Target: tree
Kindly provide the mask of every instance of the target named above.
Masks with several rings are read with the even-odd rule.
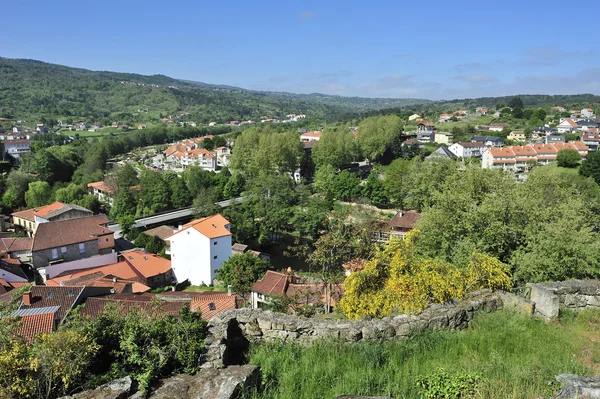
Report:
[[[218,198],[213,187],[201,189],[198,195],[194,200],[192,206],[192,211],[195,217],[199,218],[211,216],[215,214],[220,212],[221,208],[220,206],[216,204]]]
[[[336,169],[341,169],[348,166],[354,160],[358,158],[357,148],[353,133],[344,128],[334,130],[324,131],[321,138],[317,143],[312,150],[312,158],[317,170],[325,165],[329,165]]]
[[[524,112],[522,108],[518,108],[518,107],[512,109],[512,116],[515,118],[519,119],[524,118]]]
[[[332,194],[338,199],[342,201],[350,201],[356,199],[360,192],[360,179],[354,174],[344,170],[333,179]]]
[[[225,261],[222,266],[217,272],[217,279],[226,286],[231,285],[232,290],[239,293],[245,297],[251,290],[253,284],[265,274],[269,267],[267,262],[252,254],[248,253],[243,254],[235,254]]]
[[[397,115],[386,115],[377,117],[369,117],[360,122],[358,127],[357,140],[358,145],[363,155],[373,161],[384,155],[387,151],[391,149],[395,141],[402,133],[403,122]]]
[[[115,192],[122,188],[128,188],[139,185],[138,173],[134,166],[130,164],[127,164],[123,166],[117,166],[112,169],[107,179],[106,178],[107,183]]]
[[[543,122],[546,118],[547,114],[547,112],[541,108],[539,108],[535,110],[531,117],[531,119],[534,119],[539,120]]]
[[[117,193],[110,211],[110,216],[112,220],[117,220],[125,216],[130,216],[134,217],[136,212],[137,201],[135,196],[133,192],[128,188],[123,188],[125,189],[120,189]]]
[[[389,199],[387,195],[387,192],[382,179],[380,177],[380,168],[373,168],[373,169],[366,180],[365,184],[362,187],[362,195],[370,200],[374,204],[380,206],[384,206],[389,203]]]
[[[582,163],[579,169],[579,175],[586,177],[592,177],[596,183],[600,184],[600,151],[590,151],[587,156]]]
[[[212,139],[210,138],[205,137],[201,142],[202,148],[211,151],[215,148],[215,145]]]
[[[509,100],[508,107],[515,109],[513,108],[518,108],[523,109],[524,107],[523,101],[522,100],[519,96],[515,96],[510,101]]]
[[[324,194],[325,198],[329,199],[333,199],[334,194],[333,189],[333,183],[336,178],[335,168],[331,164],[326,164],[321,167],[317,169],[315,174],[314,181],[314,187],[317,192]]]
[[[574,149],[563,149],[558,152],[556,159],[558,166],[568,168],[574,168],[578,166],[581,160],[581,157],[578,151]]]
[[[413,238],[418,232],[410,233],[405,240],[393,239],[377,252],[374,258],[367,262],[363,270],[352,273],[344,282],[344,295],[340,302],[339,307],[349,319],[356,319],[367,316],[378,317],[390,316],[393,312],[409,313],[422,310],[431,302],[443,303],[453,298],[460,298],[469,292],[485,288],[496,289],[506,289],[512,286],[508,266],[489,256],[473,252],[467,268],[462,269],[442,260],[423,258],[416,255]]]
[[[411,163],[409,161],[402,159],[397,159],[385,168],[383,184],[391,203],[403,209],[409,192],[408,181],[408,175]]]
[[[223,147],[226,145],[226,141],[224,137],[221,135],[215,135],[212,140],[214,144],[214,147],[217,148]]]
[[[66,203],[74,203],[82,199],[87,193],[82,186],[74,183],[70,183],[67,187],[57,189],[55,193],[55,200],[59,202]]]
[[[26,203],[29,208],[39,207],[50,203],[52,198],[52,190],[50,186],[47,182],[43,181],[39,181],[35,182],[29,183],[29,188],[25,195],[25,199]]]

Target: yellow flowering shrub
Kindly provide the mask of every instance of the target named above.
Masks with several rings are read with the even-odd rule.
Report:
[[[15,339],[11,343],[0,350],[0,397],[5,398],[30,398],[34,397],[35,389],[36,388],[33,376],[32,361],[31,352],[28,346],[24,341]]]
[[[410,232],[405,240],[393,239],[377,252],[374,258],[367,262],[363,270],[352,273],[344,282],[344,295],[339,304],[340,309],[349,319],[357,319],[365,316],[384,317],[396,312],[407,313],[420,311],[433,302],[443,303],[453,298],[461,298],[467,293],[485,288],[496,289],[510,289],[511,281],[508,266],[496,259],[484,254],[474,253],[467,267],[463,269],[442,260],[420,258],[414,254],[414,238],[418,232]]]

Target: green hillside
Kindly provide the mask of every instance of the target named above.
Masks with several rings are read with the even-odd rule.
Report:
[[[314,119],[333,121],[348,113],[357,113],[384,108],[397,107],[428,101],[412,99],[375,99],[333,96],[318,94],[301,95],[286,93],[251,91],[233,87],[178,80],[162,75],[143,76],[135,74],[85,70],[30,60],[0,58],[0,117],[19,119],[37,119],[42,116],[54,119],[71,118],[91,121],[105,118],[137,122],[156,121],[160,114],[190,113],[184,119],[205,123],[212,122],[225,123],[231,120],[259,120],[263,118],[281,118],[290,113],[303,113]],[[138,109],[147,109],[149,113],[139,113]]]

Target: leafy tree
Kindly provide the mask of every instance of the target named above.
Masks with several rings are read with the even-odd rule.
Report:
[[[512,111],[512,116],[515,118],[520,119],[525,117],[524,114],[524,112],[522,108],[513,108]]]
[[[215,148],[223,147],[226,145],[226,141],[224,137],[221,135],[215,135],[212,140]]]
[[[57,189],[55,192],[55,200],[59,202],[66,203],[75,203],[83,198],[87,193],[82,186],[74,183],[70,183],[67,187]]]
[[[11,171],[8,175],[6,181],[6,192],[3,198],[3,201],[8,208],[25,206],[25,193],[29,188],[30,183],[36,180],[35,176],[19,171]]]
[[[352,133],[346,129],[339,129],[335,130],[324,131],[321,138],[312,150],[312,158],[316,168],[318,169],[326,165],[330,165],[335,169],[341,169],[348,166],[354,160],[358,158],[358,151],[355,140]]]
[[[139,180],[137,171],[134,166],[130,164],[127,164],[123,166],[117,166],[112,169],[107,179],[106,180],[108,184],[115,192],[121,188],[128,188],[139,185]]]
[[[29,183],[29,188],[25,195],[25,200],[29,208],[37,207],[49,204],[52,198],[52,190],[50,186],[47,182],[43,181],[38,181],[36,182]]]
[[[192,198],[184,179],[176,176],[175,179],[171,179],[171,188],[172,194],[171,201],[175,209],[182,208],[189,206],[192,202]]]
[[[539,120],[543,122],[546,119],[547,113],[544,109],[540,108],[539,108],[537,109],[536,109],[531,117],[531,119],[534,119]]]
[[[221,211],[221,207],[216,204],[218,198],[214,188],[210,187],[211,188],[202,189],[198,195],[194,200],[192,206],[192,211],[195,217],[199,218],[211,216]]]
[[[324,194],[327,199],[333,199],[334,195],[333,185],[336,178],[336,174],[335,169],[332,165],[326,164],[316,170],[314,181],[314,187],[316,191]]]
[[[203,190],[212,186],[214,181],[214,173],[205,170],[195,165],[186,169],[181,175],[185,182],[188,190],[192,198],[196,198],[199,194]]]
[[[581,160],[581,157],[578,151],[574,149],[563,149],[558,152],[556,159],[558,167],[573,168],[578,166]]]
[[[95,195],[89,194],[85,194],[80,200],[76,201],[75,200],[75,204],[79,205],[91,211],[95,214],[99,213],[102,207],[102,205],[99,200]]]
[[[391,203],[403,209],[404,207],[409,190],[408,181],[408,175],[411,165],[409,161],[402,159],[397,159],[385,168],[384,175],[383,185],[387,193],[387,195]]]
[[[139,194],[139,203],[142,209],[138,209],[139,216],[147,216],[156,213],[172,209],[171,196],[171,188],[167,183],[163,175],[151,170],[144,170],[140,176],[140,182],[141,190]]]
[[[347,201],[354,200],[359,194],[361,189],[360,186],[360,179],[356,175],[344,170],[333,179],[333,183],[332,190],[334,196],[338,199],[343,201]]]
[[[385,116],[365,118],[358,126],[357,141],[363,155],[373,161],[384,155],[386,151],[391,150],[396,140],[402,133],[402,128],[403,124],[401,119],[395,115],[387,115]]]
[[[466,269],[462,269],[441,260],[422,258],[415,254],[413,237],[415,233],[411,233],[406,240],[393,239],[367,263],[364,269],[353,273],[344,281],[344,295],[340,302],[339,306],[348,318],[355,319],[366,316],[377,317],[388,316],[394,312],[412,312],[424,309],[431,301],[442,303],[452,298],[460,298],[470,291],[486,288],[508,288],[512,285],[508,266],[489,256],[473,252]]]
[[[207,150],[212,151],[215,147],[214,141],[210,138],[204,138],[201,143],[202,147],[203,148]]]
[[[596,183],[600,184],[600,152],[596,151],[592,152],[590,151],[587,156],[583,161],[579,169],[579,175],[586,177],[592,177]]]
[[[525,107],[521,98],[517,96],[515,96],[509,101],[508,106],[509,107],[515,109],[513,108],[518,108],[522,109]]]
[[[118,191],[113,202],[113,205],[110,211],[110,217],[114,220],[118,220],[125,216],[130,216],[134,217],[136,210],[137,202],[136,198],[134,194],[129,188],[125,188]]]
[[[379,173],[379,169],[374,168],[367,178],[365,183],[362,187],[362,195],[367,198],[373,203],[377,205],[387,205],[389,202],[386,189],[382,179],[380,178]]]
[[[250,292],[253,284],[262,277],[269,267],[268,263],[260,258],[249,253],[235,254],[225,261],[222,266],[217,272],[217,279],[227,286],[231,285],[233,291],[237,292],[244,296]]]

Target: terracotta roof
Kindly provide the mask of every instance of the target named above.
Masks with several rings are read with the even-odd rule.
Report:
[[[506,159],[502,160],[494,160],[493,163],[501,164],[506,163],[516,163],[516,160],[514,159]]]
[[[322,136],[322,132],[320,131],[312,131],[308,132],[301,134],[301,138],[302,136],[309,137],[320,137]]]
[[[367,260],[362,258],[355,258],[350,261],[343,264],[342,267],[347,270],[351,272],[353,272],[358,271],[363,269],[367,262]]]
[[[212,216],[196,220],[184,225],[182,230],[177,231],[166,237],[167,239],[189,228],[192,228],[209,238],[217,238],[231,235],[231,232],[226,227],[231,223],[220,214],[217,214]]]
[[[15,252],[31,250],[33,242],[33,238],[29,237],[17,237],[13,238],[2,238],[1,241],[2,246],[1,249],[5,249],[8,252]]]
[[[513,152],[516,156],[521,156],[526,155],[535,156],[536,152],[532,146],[526,145],[528,146],[514,146],[510,147]]]
[[[209,151],[205,149],[195,149],[187,152],[187,156],[191,158],[215,158],[216,154],[213,152]]]
[[[88,183],[87,187],[89,187],[97,189],[100,191],[105,192],[111,195],[114,195],[115,191],[104,182],[106,181],[98,181],[96,182]]]
[[[150,253],[145,253],[141,251],[131,251],[123,254],[125,261],[136,269],[141,274],[146,278],[152,277],[166,273],[171,269],[171,261],[169,260]]]
[[[223,294],[214,293],[216,294],[199,296],[193,298],[190,305],[192,311],[200,312],[205,320],[209,321],[215,316],[228,310],[237,309],[239,302],[237,295],[227,295],[227,293],[221,293]]]
[[[569,144],[574,148],[579,151],[583,152],[584,151],[589,151],[589,147],[584,143],[581,141],[573,141],[566,144]]]
[[[413,211],[399,211],[389,222],[389,226],[393,228],[400,228],[413,229],[420,217],[420,213]]]
[[[172,234],[176,229],[175,228],[171,226],[164,225],[151,229],[147,230],[143,233],[150,236],[155,236],[163,240],[168,236]]]
[[[48,313],[20,316],[20,325],[16,334],[24,338],[28,343],[32,342],[36,335],[42,333],[50,333],[54,331],[56,326],[55,317],[55,313],[49,312]]]
[[[576,122],[571,119],[565,119],[564,121],[559,124],[559,126],[566,123],[568,125],[572,127],[574,127],[578,126]]]
[[[34,238],[33,251],[59,247],[94,240],[101,236],[114,234],[113,230],[100,226],[109,222],[106,215],[88,216],[87,217],[72,219],[54,221],[46,223],[41,223],[38,227]]]
[[[494,158],[501,157],[505,157],[503,158],[510,157],[514,157],[515,155],[511,147],[493,147],[489,149],[489,150]]]
[[[61,202],[55,202],[52,204],[41,207],[29,209],[13,213],[12,216],[27,220],[33,222],[35,221],[35,216],[41,217],[47,219],[61,214],[70,210],[75,209],[84,211],[89,212],[90,216],[93,213],[85,208],[76,205],[60,203]]]
[[[418,124],[421,125],[432,127],[435,126],[432,122],[428,121],[424,121]]]
[[[557,150],[553,145],[549,144],[534,144],[533,147],[537,154],[552,154],[556,155],[558,151]]]
[[[158,303],[152,301],[156,296],[151,294],[131,295],[123,295],[116,294],[103,297],[95,297],[87,298],[83,314],[90,317],[93,320],[97,318],[109,304],[114,304],[121,314],[125,315],[135,311],[146,314],[153,317],[163,317],[169,315],[173,315],[177,316],[184,305],[190,302],[185,300],[169,301],[162,301]]]
[[[46,281],[46,285],[60,285],[60,281],[86,275],[97,272],[101,272],[107,276],[112,276],[127,280],[142,281],[143,277],[131,265],[124,261],[113,264],[80,270],[78,271],[69,271],[62,273],[50,280]]]
[[[60,309],[57,311],[56,316],[57,320],[62,321],[65,317],[68,311],[73,308],[78,298],[83,291],[85,287],[59,287],[37,286],[31,286],[30,290],[31,294],[31,305],[20,304],[19,310],[25,309],[42,308],[54,306],[60,306]]]
[[[252,292],[257,292],[266,295],[284,295],[288,281],[288,274],[280,273],[274,271],[269,270],[265,274],[263,278],[255,282],[252,288]]]

